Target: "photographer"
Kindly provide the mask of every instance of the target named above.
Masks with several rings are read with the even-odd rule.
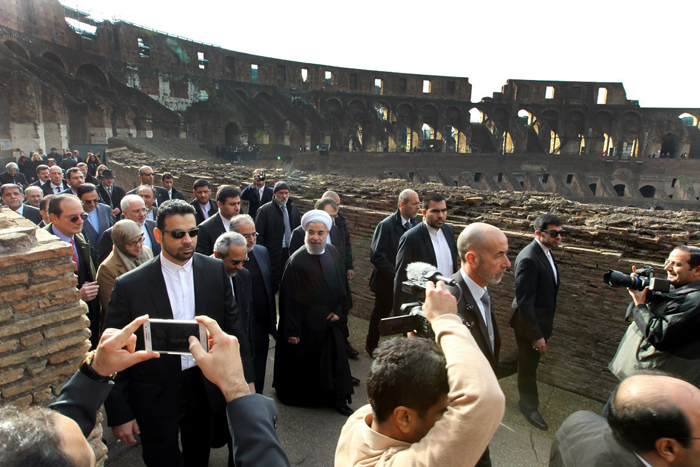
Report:
[[[273,191],[271,187],[266,186],[266,175],[262,169],[255,169],[253,173],[253,182],[243,189],[240,196],[241,200],[244,200],[248,202],[247,214],[248,214],[254,219],[255,219],[257,211],[261,206],[271,201],[273,197]]]
[[[659,370],[672,374],[697,386],[700,381],[700,344],[698,338],[700,334],[700,248],[682,245],[675,248],[668,257],[664,268],[673,288],[669,293],[650,293],[648,287],[641,291],[628,289],[633,300],[628,307],[626,317],[632,321],[620,343],[615,356],[609,366],[610,371],[622,380],[641,370]]]
[[[395,338],[385,343],[377,350],[367,382],[367,390],[370,404],[361,408],[352,415],[341,431],[335,456],[335,466],[398,466],[405,467],[430,465],[443,467],[473,465],[478,461],[496,430],[504,412],[504,397],[490,365],[457,314],[456,300],[441,281],[436,287],[431,283],[426,284],[426,300],[423,310],[435,333],[439,348],[430,340],[418,338]]]

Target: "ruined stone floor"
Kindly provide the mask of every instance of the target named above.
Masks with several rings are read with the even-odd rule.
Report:
[[[501,386],[507,398],[506,414],[490,445],[493,467],[547,467],[551,442],[557,429],[569,414],[578,410],[589,410],[600,413],[603,404],[540,382],[541,413],[551,428],[545,432],[532,427],[519,412],[516,375],[501,380]],[[280,415],[278,432],[292,465],[312,467],[333,467],[334,452],[337,438],[346,419],[331,409],[287,407],[277,401],[271,387],[274,346],[272,341],[266,382],[265,395],[275,399]],[[107,465],[111,467],[131,467],[144,465],[141,459],[140,445],[125,447],[115,443],[105,422],[105,435],[110,450]],[[358,359],[350,361],[353,375],[361,379],[363,383],[357,387],[351,407],[355,409],[367,403],[367,396],[364,388],[364,381],[372,362],[363,352]],[[359,350],[363,349],[368,321],[350,316],[351,343]],[[209,465],[213,467],[225,467],[227,463],[227,448],[213,450]],[[511,331],[505,329],[504,334]]]

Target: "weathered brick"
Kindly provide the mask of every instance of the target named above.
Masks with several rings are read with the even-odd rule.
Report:
[[[89,328],[90,322],[86,315],[82,315],[73,320],[72,320],[57,326],[55,325],[49,328],[45,329],[43,333],[45,338],[49,339],[55,337],[63,335],[82,329]]]
[[[52,355],[49,359],[49,364],[54,364],[61,363],[76,357],[85,355],[88,350],[89,350],[91,345],[89,341],[85,339],[83,345],[76,347],[70,348]]]
[[[29,275],[26,271],[22,273],[8,274],[0,276],[0,287],[5,287],[14,285],[27,283],[29,279]]]
[[[18,255],[8,255],[0,258],[0,260],[5,267],[23,264],[31,264],[43,260],[62,257],[66,257],[68,262],[72,256],[72,247],[68,244],[57,239],[58,238],[40,229],[39,232],[42,232],[51,238],[44,238],[43,243],[38,244],[30,250]]]
[[[34,333],[20,337],[20,343],[25,347],[32,347],[41,342],[44,338],[42,334],[38,332]]]
[[[22,378],[24,374],[24,369],[20,367],[18,368],[8,369],[0,372],[0,386],[16,381]]]
[[[55,306],[63,303],[67,303],[74,302],[80,299],[80,292],[76,289],[71,289],[56,293],[52,293],[43,297],[39,302],[39,308],[43,309]]]
[[[32,394],[28,394],[28,395],[23,396],[13,399],[7,402],[11,402],[14,405],[21,407],[27,406],[31,404],[33,400]],[[2,397],[6,397],[3,392]]]
[[[37,301],[33,301],[29,301],[19,302],[12,305],[13,309],[16,314],[28,313],[36,309],[37,305]]]
[[[32,275],[36,279],[44,279],[44,278],[60,276],[67,273],[75,273],[75,267],[74,263],[70,262],[57,265],[33,270]]]
[[[53,383],[57,376],[62,375],[69,375],[74,373],[76,369],[69,365],[61,365],[59,366],[52,367],[40,375],[32,377],[26,377],[17,383],[8,385],[2,388],[2,395],[6,398],[21,394],[43,386],[47,386],[52,383]]]
[[[49,359],[40,359],[42,360],[34,361],[29,363],[26,368],[27,372],[30,376],[34,376],[40,373],[45,369]]]
[[[16,349],[20,342],[16,339],[8,339],[1,342],[0,343],[0,354]]]
[[[34,285],[27,287],[18,287],[8,291],[0,292],[0,301],[10,302],[22,300],[26,298],[37,296],[52,290],[58,291],[63,289],[74,288],[77,284],[77,280],[74,276],[49,282]]]
[[[15,320],[12,324],[8,324],[0,327],[0,338],[7,336],[23,333],[40,327],[58,322],[69,320],[78,316],[86,314],[88,310],[87,305],[83,302],[79,302],[78,306],[74,306],[69,308],[54,311],[34,316],[29,316],[24,319]]]
[[[24,362],[30,358],[35,358],[59,353],[74,346],[79,344],[81,348],[84,347],[84,341],[89,338],[90,331],[86,329],[85,330],[69,335],[65,339],[49,343],[43,346],[33,348],[23,351],[11,354],[0,360],[0,368],[11,366]]]
[[[35,404],[43,401],[53,396],[50,388],[47,387],[39,391],[33,392],[33,401]]]
[[[0,308],[0,322],[4,321],[8,319],[13,316],[13,314],[11,309],[8,305],[8,307],[4,307]]]

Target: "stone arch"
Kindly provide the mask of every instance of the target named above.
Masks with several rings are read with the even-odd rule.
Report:
[[[66,67],[63,61],[59,56],[52,52],[46,52],[41,56],[46,60],[50,61],[60,67],[64,72],[66,71]]]
[[[640,194],[645,198],[654,198],[656,195],[656,189],[657,188],[652,185],[645,185],[639,188],[639,190]]]
[[[518,121],[520,122],[524,125],[528,126],[533,124],[535,120],[535,118],[531,111],[523,107],[524,108],[519,109],[518,114],[517,112]]]
[[[224,132],[225,138],[225,146],[236,146],[241,143],[241,133],[240,127],[237,123],[233,122],[229,122],[225,128]]]
[[[249,97],[245,90],[240,89],[236,89],[234,92],[242,99],[245,101],[246,101],[250,98]]]
[[[17,56],[25,60],[30,61],[30,55],[28,51],[21,44],[16,41],[10,39],[6,39],[3,43],[7,48]]]
[[[483,124],[486,119],[485,112],[481,109],[477,107],[472,107],[469,111],[470,119],[470,123]]]
[[[541,115],[541,119],[545,121],[550,129],[557,133],[559,128],[559,115],[557,111],[551,110],[545,110]]]
[[[385,102],[378,101],[373,104],[373,109],[377,116],[380,120],[389,121],[390,119],[390,108]]]
[[[290,145],[295,148],[302,146],[306,145],[302,136],[296,128],[295,128],[291,130],[290,137]]]
[[[603,111],[595,113],[595,122],[599,132],[604,133],[612,134],[613,128],[614,119],[611,113]]]
[[[454,125],[455,122],[460,122],[462,118],[463,112],[459,107],[453,106],[448,106],[445,111],[445,116],[448,121]]]
[[[109,83],[106,74],[98,67],[92,64],[87,63],[79,66],[76,70],[75,75],[76,79],[80,79],[86,81],[91,86],[105,89],[109,89]]]
[[[496,124],[500,130],[504,131],[509,128],[509,115],[508,111],[503,108],[495,109],[492,115],[492,119]]]
[[[268,93],[264,91],[261,91],[256,93],[253,97],[254,100],[257,100],[264,101],[271,104],[272,102],[272,96]]]
[[[678,156],[680,142],[678,136],[672,133],[666,133],[662,138],[661,152],[662,158],[665,154],[672,158]]]
[[[329,98],[326,102],[326,106],[331,115],[338,118],[341,116],[343,109],[342,103],[338,99],[334,98]]]
[[[626,132],[634,133],[638,133],[641,125],[641,119],[639,115],[633,112],[626,112],[623,117],[623,127]]]
[[[686,126],[693,126],[697,127],[699,121],[698,116],[688,112],[684,112],[677,117],[682,120],[685,127]]]
[[[361,101],[356,99],[349,102],[348,106],[351,116],[356,120],[364,120],[364,117],[366,109],[365,104]]]
[[[627,188],[627,186],[626,185],[622,183],[618,183],[613,186],[617,195],[621,197],[625,196]]]
[[[403,104],[398,105],[396,111],[399,117],[404,123],[413,121],[414,112],[415,112],[414,108],[411,104],[405,103],[401,103]]]

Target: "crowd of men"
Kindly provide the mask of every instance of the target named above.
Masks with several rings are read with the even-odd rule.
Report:
[[[267,398],[247,396],[263,393],[270,338],[276,339],[273,386],[281,403],[302,406],[329,406],[348,418],[338,441],[335,465],[476,465],[491,466],[489,443],[506,409],[497,379],[517,373],[520,410],[527,421],[542,431],[549,428],[539,411],[537,368],[554,330],[554,317],[561,278],[555,255],[565,233],[563,220],[552,214],[542,214],[533,222],[534,240],[519,252],[514,262],[515,295],[506,324],[513,329],[517,350],[501,359],[501,338],[488,287],[499,283],[510,266],[508,238],[498,227],[472,222],[458,236],[447,222],[448,202],[442,194],[428,194],[423,200],[410,188],[398,195],[398,210],[376,225],[369,257],[374,267],[369,284],[375,298],[364,349],[374,361],[366,382],[370,404],[355,411],[349,405],[357,379],[351,375],[348,359],[359,355],[349,342],[348,317],[352,304],[350,285],[354,275],[350,234],[338,194],[329,190],[302,217],[286,181],[269,182],[263,170],[254,170],[251,184],[241,188],[221,184],[214,193],[208,179],[195,180],[189,204],[167,171],[158,177],[148,165],[138,169],[138,186],[129,192],[116,185],[113,171],[87,173],[77,165],[61,169],[61,165],[37,166],[38,185],[24,187],[10,163],[6,173],[14,178],[0,187],[2,204],[72,245],[80,298],[87,303],[94,353],[88,358],[53,408],[68,418],[46,422],[47,412],[34,413],[50,431],[74,420],[85,436],[94,424],[94,413],[103,401],[116,440],[127,444],[141,440],[146,465],[207,465],[211,447],[229,446],[229,465],[257,465],[262,455],[270,456],[268,465],[289,465],[273,429],[276,413]],[[549,461],[556,466],[620,465],[639,466],[698,466],[700,430],[700,248],[681,245],[671,252],[664,268],[673,287],[669,293],[630,290],[629,327],[609,368],[622,382],[612,395],[602,416],[588,412],[573,413],[558,430]],[[152,318],[201,321],[211,331],[209,354],[193,339],[188,355],[146,353],[142,333],[133,333],[145,322],[144,311]],[[111,234],[120,218],[135,222],[138,242],[148,247],[155,257],[116,278],[107,305],[100,305],[96,270],[117,247]],[[436,336],[434,340],[399,337],[379,345],[381,319],[405,313],[401,305],[413,300],[403,287],[416,263],[433,267],[417,280],[424,283],[426,299],[422,309]],[[249,401],[246,410],[260,414],[239,435],[230,404],[237,399]],[[71,459],[87,454],[74,452],[62,434],[55,443],[57,451]],[[2,414],[21,428],[22,417],[9,412]],[[452,288],[432,282],[438,273]],[[0,425],[0,442],[8,434]]]

